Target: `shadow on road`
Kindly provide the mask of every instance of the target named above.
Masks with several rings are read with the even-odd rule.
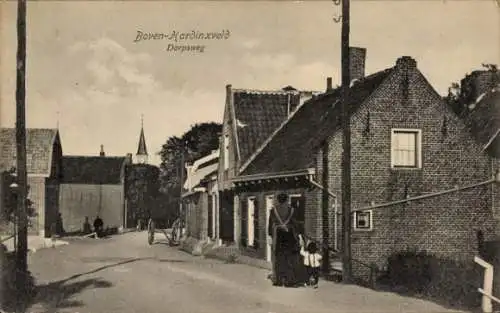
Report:
[[[130,263],[149,260],[154,262],[169,263],[185,263],[190,261],[175,259],[162,259],[155,257],[134,258],[104,257],[99,258],[85,258],[81,260],[88,263],[95,262],[116,262],[111,264],[105,265],[86,272],[76,274],[64,279],[57,281],[35,286],[35,296],[29,302],[22,305],[24,313],[29,308],[36,308],[36,313],[55,313],[62,309],[81,307],[85,305],[82,301],[74,300],[70,299],[74,296],[89,288],[109,288],[113,286],[113,282],[99,278],[80,279],[84,276],[94,274],[107,269]]]
[[[108,288],[114,286],[111,282],[98,278],[93,278],[69,283],[65,280],[54,282],[44,285],[37,286],[37,294],[32,304],[43,310],[41,311],[36,311],[42,313],[54,313],[59,311],[59,309],[79,307],[84,305],[83,301],[71,300],[71,297],[89,288]]]
[[[114,267],[129,263],[140,261],[149,258],[135,258],[99,267],[90,271],[73,275],[65,279],[58,281],[36,286],[36,295],[32,300],[27,307],[35,306],[43,311],[36,311],[42,313],[54,313],[58,311],[58,309],[67,308],[80,307],[85,304],[80,301],[71,300],[71,297],[89,288],[108,288],[113,286],[112,282],[98,278],[91,278],[83,280],[73,281],[83,276],[92,274]]]

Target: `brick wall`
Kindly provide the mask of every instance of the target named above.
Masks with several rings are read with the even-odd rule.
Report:
[[[408,90],[404,90],[404,69],[399,67],[397,74],[391,75],[352,118],[352,208],[365,207],[372,202],[381,203],[402,199],[406,196],[416,196],[483,181],[491,178],[491,164],[488,156],[481,152],[481,147],[475,143],[463,124],[432,89],[421,73],[410,65],[408,72]],[[462,192],[375,210],[373,214],[373,231],[353,232],[352,243],[353,257],[367,263],[375,262],[379,267],[384,267],[387,257],[392,253],[409,247],[426,250],[445,258],[470,260],[477,252],[476,231],[481,229],[487,238],[494,236],[494,222],[492,216],[492,196],[491,187],[481,187]],[[400,170],[391,169],[391,128],[416,128],[422,130],[422,169]],[[329,139],[329,156],[330,160],[329,189],[339,194],[339,207],[341,203],[340,193],[341,155],[342,149],[341,132],[338,132]],[[354,271],[360,272],[362,268],[354,264]]]
[[[497,236],[500,236],[500,186],[499,184],[495,184],[491,186],[493,209],[494,214],[496,223],[496,226]],[[498,170],[500,170],[500,159],[496,158],[492,160],[491,164],[492,168],[491,169],[492,173],[494,173]]]
[[[204,192],[202,193],[197,193],[189,196],[188,200],[188,204],[186,205],[187,223],[187,232],[189,237],[195,238],[199,240],[203,240],[207,239],[208,235],[208,193]]]

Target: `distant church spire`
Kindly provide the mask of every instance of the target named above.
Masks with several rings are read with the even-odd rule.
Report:
[[[100,152],[100,156],[104,157],[105,155],[104,148],[102,144],[101,143],[100,150],[101,148]]]
[[[147,163],[148,155],[147,151],[145,138],[143,126],[143,115],[141,115],[141,130],[139,139],[138,148],[136,155],[138,163],[142,163],[143,164]]]

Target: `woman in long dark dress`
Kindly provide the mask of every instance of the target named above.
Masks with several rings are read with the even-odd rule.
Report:
[[[278,195],[278,203],[273,209],[270,215],[268,232],[272,240],[272,275],[273,285],[280,286],[295,286],[303,284],[303,276],[300,259],[300,245],[298,237],[297,228],[293,218],[294,210],[288,203],[288,197],[285,193]]]

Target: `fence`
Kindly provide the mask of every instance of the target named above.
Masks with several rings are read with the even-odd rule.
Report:
[[[493,289],[493,279],[494,269],[493,265],[476,256],[474,259],[474,261],[485,269],[484,278],[483,288],[478,288],[478,291],[483,295],[482,302],[482,311],[485,313],[489,313],[493,312],[493,308],[492,301],[500,304],[500,300],[492,295]]]

